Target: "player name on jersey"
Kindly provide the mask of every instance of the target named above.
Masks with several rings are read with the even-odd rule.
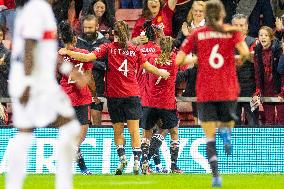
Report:
[[[214,31],[204,31],[206,32],[202,32],[198,33],[198,40],[202,40],[211,39],[221,38],[225,39],[232,38],[232,34],[228,33],[222,33]]]
[[[111,48],[110,51],[111,54],[118,55],[119,54],[120,55],[124,55],[133,57],[136,56],[136,55],[135,51],[131,50],[125,50],[121,49]]]

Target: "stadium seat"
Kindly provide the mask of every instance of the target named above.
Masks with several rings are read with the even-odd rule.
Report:
[[[142,12],[142,9],[118,9],[115,14],[116,20],[122,20],[126,21],[129,25],[130,31],[131,29],[131,32],[134,27],[135,23],[140,16]]]

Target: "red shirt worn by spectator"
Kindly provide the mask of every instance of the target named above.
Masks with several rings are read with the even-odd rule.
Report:
[[[61,85],[63,89],[69,97],[72,103],[72,106],[77,106],[91,104],[92,102],[92,95],[87,85],[81,89],[77,87],[76,82],[77,81],[72,81],[70,77],[65,75],[63,75],[59,85]],[[66,61],[68,61],[74,65],[74,68],[77,68],[79,72],[85,73],[83,72],[87,70],[92,70],[93,66],[92,62],[89,62],[83,63],[68,56],[64,56],[63,59]],[[72,51],[84,53],[90,53],[86,50],[74,48]]]
[[[209,27],[205,26],[206,27],[199,28],[193,31],[182,44],[181,50],[187,54],[193,51],[197,52],[198,62],[198,68],[196,88],[197,100],[198,102],[219,101],[236,101],[239,93],[239,86],[236,73],[236,68],[234,56],[235,45],[244,40],[240,32],[227,33],[223,33],[217,32],[213,30]]]
[[[147,90],[146,85],[146,84],[148,81],[148,75],[149,73],[144,70],[141,66],[137,66],[137,80],[140,88],[141,100],[142,105],[143,107],[145,103],[146,105],[147,96],[148,96],[146,91]],[[157,44],[151,41],[150,41],[147,43],[139,46],[139,47],[141,51],[145,56],[147,60],[151,58],[151,56],[155,56],[156,54],[160,54],[160,46]]]
[[[106,73],[106,82],[105,95],[108,97],[118,98],[122,98],[134,96],[140,96],[139,87],[136,77],[136,66],[140,66],[146,62],[146,60],[139,48],[129,43],[127,50],[122,50],[118,42],[113,42],[111,43],[103,44],[93,52],[97,57],[97,58],[108,57],[108,66],[109,68]]]
[[[162,109],[175,110],[176,108],[175,87],[176,78],[178,70],[178,67],[175,62],[176,54],[172,52],[169,62],[162,64],[156,64],[156,59],[157,59],[159,55],[158,54],[154,57],[150,58],[149,62],[158,68],[167,70],[170,74],[170,77],[166,79],[162,79],[159,77],[153,74],[149,74],[149,81],[147,82],[147,86],[148,98],[146,106],[154,108]]]
[[[162,9],[161,9],[156,17],[152,19],[152,23],[157,26],[161,27],[163,30],[165,35],[167,36],[171,36],[173,35],[172,30],[172,19],[174,12],[169,7],[167,3],[166,4]],[[144,23],[147,19],[143,17],[142,17],[137,20],[133,29],[132,38],[139,36],[142,31],[143,31],[142,27]]]

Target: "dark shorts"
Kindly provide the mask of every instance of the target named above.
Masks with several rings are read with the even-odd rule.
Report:
[[[108,98],[107,101],[108,102],[107,104],[110,117],[113,124],[118,123],[123,123],[127,121],[128,120],[138,120],[141,118],[142,114],[142,109],[141,102],[140,98],[135,96],[136,97],[118,98]]]
[[[158,108],[143,107],[143,113],[142,117],[140,121],[140,125],[143,129],[148,130],[149,130],[155,127],[156,124],[160,119],[162,123],[161,126],[162,129],[171,129],[177,126],[179,121],[178,117],[177,116],[177,111],[175,110],[157,109]]]
[[[99,111],[102,111],[103,109],[104,102],[100,102],[99,104],[92,103],[91,105],[91,109]]]
[[[89,115],[89,105],[83,105],[79,106],[74,106],[74,109],[76,113],[76,116],[81,125],[86,125],[90,124]]]
[[[198,114],[198,118],[202,121],[218,121],[222,122],[237,121],[238,119],[237,115],[236,114],[236,109],[237,105],[236,101],[218,101],[214,102],[212,101],[210,102],[198,102],[197,104]]]

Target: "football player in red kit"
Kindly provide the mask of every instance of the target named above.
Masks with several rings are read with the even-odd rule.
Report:
[[[232,128],[237,117],[236,114],[236,102],[239,92],[239,87],[237,79],[234,53],[235,47],[239,51],[241,60],[246,60],[249,56],[249,50],[240,32],[237,32],[237,28],[228,25],[224,25],[223,21],[225,17],[225,12],[223,4],[218,0],[209,0],[206,5],[205,15],[207,26],[197,29],[184,41],[176,59],[176,63],[179,65],[186,63],[185,58],[188,53],[192,52],[196,54],[198,59],[198,67],[196,89],[198,113],[207,141],[206,149],[207,157],[213,174],[212,187],[221,187],[222,183],[221,177],[219,175],[216,149],[215,134],[215,129],[221,125],[227,127]]]
[[[141,153],[141,141],[139,131],[139,119],[141,118],[142,110],[139,87],[136,77],[136,65],[140,65],[147,71],[155,74],[164,78],[168,78],[170,74],[165,70],[159,69],[147,62],[144,56],[138,47],[128,43],[129,37],[129,28],[125,21],[116,21],[114,28],[114,42],[102,45],[92,53],[86,54],[71,51],[65,48],[62,49],[58,52],[63,55],[68,55],[78,60],[85,62],[91,61],[101,57],[108,57],[108,69],[106,73],[106,87],[105,92],[108,102],[108,108],[111,119],[113,123],[115,143],[117,147],[117,152],[120,160],[120,164],[116,170],[116,175],[121,175],[127,163],[124,146],[124,137],[123,133],[124,129],[124,122],[127,122],[128,129],[131,137],[134,159],[134,165],[133,170],[134,174],[139,174],[140,159]]]
[[[78,72],[84,76],[88,79],[88,84],[81,88],[80,88],[75,84],[79,81],[74,80],[71,75],[62,75],[60,82],[60,84],[65,92],[69,97],[75,110],[78,119],[81,125],[81,129],[80,140],[78,145],[77,160],[78,165],[80,169],[83,174],[92,174],[87,168],[85,164],[84,159],[81,152],[79,147],[85,139],[90,122],[89,119],[89,106],[92,102],[92,93],[96,99],[96,87],[93,79],[92,78],[92,70],[93,66],[92,62],[83,63],[68,56],[64,55],[62,58],[63,60],[71,63],[73,67],[73,72]],[[88,53],[88,51],[82,49],[74,48],[76,42],[76,38],[74,34],[70,25],[65,22],[59,23],[60,38],[64,44],[65,48],[69,49],[73,51],[76,51],[84,53]]]
[[[148,162],[155,153],[156,149],[159,149],[165,137],[169,130],[171,137],[170,151],[171,155],[171,171],[174,173],[183,173],[177,166],[177,161],[179,149],[178,124],[179,120],[178,120],[176,108],[175,87],[176,76],[178,71],[178,67],[175,63],[176,54],[172,52],[173,40],[170,36],[165,36],[167,37],[162,37],[160,41],[161,53],[157,54],[149,59],[149,61],[159,68],[167,70],[172,76],[166,80],[149,73],[147,84],[148,99],[144,105],[143,114],[141,121],[141,125],[144,130],[144,134],[141,146],[142,152],[142,173],[147,174],[148,166]],[[155,133],[153,137],[151,130],[160,119],[162,123],[161,126],[161,132]]]

